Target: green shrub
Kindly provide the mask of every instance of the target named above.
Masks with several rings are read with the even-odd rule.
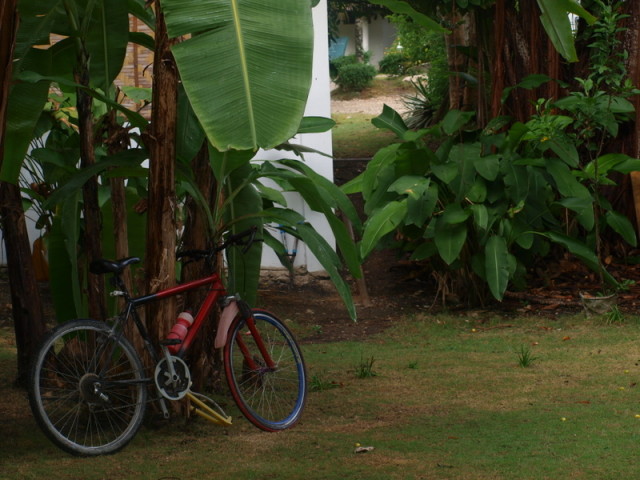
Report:
[[[634,228],[628,219],[613,209],[591,185],[595,183],[614,185],[613,176],[640,169],[640,161],[621,154],[605,154],[584,165],[579,165],[576,147],[567,131],[577,120],[571,117],[557,114],[552,107],[526,124],[515,123],[508,128],[509,120],[503,117],[495,118],[484,130],[473,129],[474,112],[449,111],[441,122],[427,129],[410,131],[398,113],[385,105],[382,115],[371,120],[375,126],[393,131],[404,141],[385,147],[375,155],[361,175],[342,187],[345,193],[362,193],[366,216],[360,247],[361,258],[366,258],[376,246],[394,247],[411,253],[411,260],[429,262],[429,268],[437,273],[438,291],[451,293],[466,303],[484,304],[490,295],[501,301],[508,285],[523,286],[527,270],[548,255],[553,246],[560,245],[604,277],[605,281],[615,288],[619,283],[602,266],[595,252],[593,242],[597,215],[601,216],[600,228],[608,227],[633,247],[637,244]],[[619,97],[610,104],[624,105]]]
[[[330,75],[332,79],[335,79],[338,75],[341,68],[347,65],[352,65],[358,63],[358,61],[355,55],[346,55],[348,56],[343,56],[330,61]]]
[[[392,75],[401,75],[405,73],[407,69],[408,65],[408,61],[406,57],[400,52],[391,52],[384,55],[384,57],[380,60],[379,65],[379,71],[382,73]]]
[[[341,67],[335,80],[335,81],[342,90],[349,91],[359,91],[371,84],[376,74],[376,70],[372,65],[356,63],[357,64],[348,64]]]

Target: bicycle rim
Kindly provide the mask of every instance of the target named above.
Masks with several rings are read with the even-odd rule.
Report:
[[[244,319],[238,317],[231,326],[229,339],[225,348],[225,369],[228,383],[234,399],[245,417],[256,426],[267,431],[277,431],[292,427],[297,423],[302,413],[306,400],[306,373],[303,359],[300,349],[289,331],[279,320],[269,313],[262,311],[253,311],[256,327],[268,352],[275,364],[274,370],[268,368],[248,328]],[[240,347],[242,343],[247,348],[244,353]]]
[[[43,430],[54,443],[69,453],[86,456],[114,453],[122,448],[133,438],[143,420],[147,393],[142,377],[143,367],[137,354],[129,342],[123,337],[116,341],[111,335],[111,331],[104,323],[90,320],[82,320],[68,323],[58,328],[46,339],[37,356],[32,369],[30,395],[30,403],[34,416]]]

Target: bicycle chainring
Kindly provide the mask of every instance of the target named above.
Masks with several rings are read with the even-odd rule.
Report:
[[[180,357],[173,356],[168,357],[173,367],[173,374],[171,371],[171,367],[166,357],[159,361],[156,367],[154,379],[157,388],[163,397],[173,401],[182,399],[188,392],[192,382],[189,369],[187,365]]]

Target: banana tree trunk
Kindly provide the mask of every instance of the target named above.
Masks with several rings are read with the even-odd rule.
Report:
[[[101,231],[101,214],[98,199],[98,179],[94,176],[87,181],[83,187],[84,232],[83,237],[84,248],[87,258],[87,264],[93,260],[102,258]],[[89,168],[96,163],[94,148],[92,101],[88,93],[82,89],[77,89],[77,106],[80,138],[81,164],[82,168]],[[87,280],[89,311],[90,318],[103,319],[107,318],[107,314],[104,284],[104,276],[87,274]],[[82,60],[79,64],[79,70],[76,74],[76,83],[89,87],[88,68],[88,58],[81,53]]]
[[[170,48],[173,42],[168,37],[160,2],[156,0],[156,43],[153,68],[153,88],[151,130],[147,140],[150,154],[148,212],[147,223],[146,260],[145,266],[147,290],[151,293],[175,284],[176,208],[175,175],[178,73]],[[176,301],[173,297],[163,301],[150,304],[146,311],[147,326],[153,338],[158,339],[167,333],[176,317]]]
[[[14,325],[18,355],[18,373],[16,384],[23,386],[27,385],[30,360],[35,352],[45,331],[42,305],[33,266],[21,196],[18,186],[0,181],[0,221],[5,243],[8,263]],[[0,81],[0,141],[4,138],[7,102],[12,72],[12,63],[17,25],[16,0],[6,0],[0,6],[0,23],[3,27],[0,31]],[[3,149],[0,147],[0,166],[3,161]]]
[[[217,312],[214,312],[209,320],[202,328],[206,329],[189,349],[189,361],[191,365],[198,365],[199,368],[192,370],[194,386],[195,390],[202,390],[206,380],[211,382],[213,390],[221,390],[222,380],[222,352],[215,349],[212,341],[215,337],[217,322]],[[193,198],[188,197],[185,203],[185,226],[182,240],[185,249],[207,249],[212,247],[207,218],[203,209]],[[213,209],[216,198],[216,183],[210,163],[206,141],[200,151],[193,160],[191,165],[196,183],[204,201]],[[184,266],[182,270],[182,281],[186,282],[200,278],[211,273],[203,262],[195,262]],[[204,292],[195,291],[188,293],[185,297],[185,309],[201,304]]]

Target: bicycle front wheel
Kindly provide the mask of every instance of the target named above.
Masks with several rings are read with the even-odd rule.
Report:
[[[58,327],[47,337],[38,353],[32,366],[29,397],[34,417],[46,435],[60,448],[72,454],[86,456],[114,453],[122,448],[134,437],[142,422],[146,405],[147,390],[143,376],[143,366],[134,348],[124,337],[116,338],[106,324],[93,320],[75,320]]]
[[[253,310],[254,330],[246,323],[253,320],[237,317],[231,325],[227,342],[224,351],[224,361],[227,380],[233,397],[245,417],[256,426],[266,431],[277,431],[289,428],[296,424],[300,418],[306,401],[307,391],[305,366],[301,351],[289,330],[281,321],[266,311]],[[265,358],[259,346],[262,343],[269,359]],[[270,358],[273,366],[268,366]]]

